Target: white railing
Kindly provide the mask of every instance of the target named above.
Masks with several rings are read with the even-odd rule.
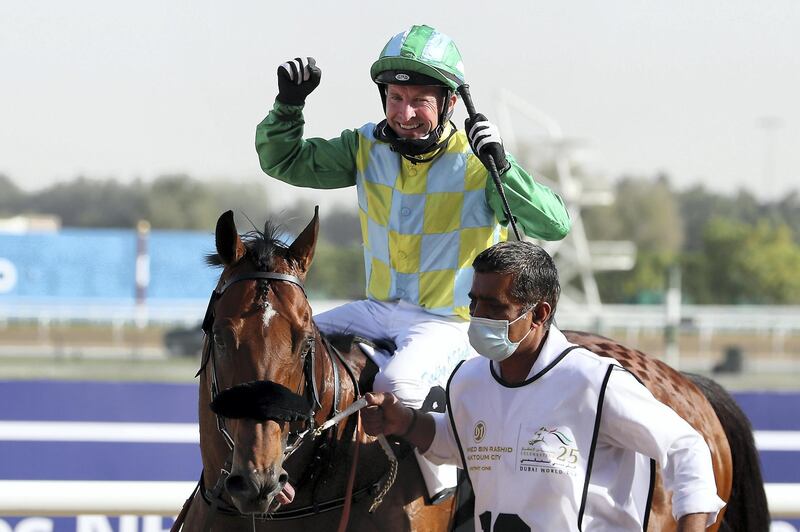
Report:
[[[85,299],[81,300],[17,298],[18,299],[0,299],[0,323],[15,321],[54,322],[131,323],[137,323],[143,319],[150,324],[193,324],[202,320],[208,300],[153,300],[144,305],[137,305],[132,299],[120,300]],[[800,333],[800,306],[767,306],[745,305],[717,306],[713,305],[684,305],[679,308],[683,327],[698,330],[710,329],[718,331],[733,330],[780,331],[787,333]],[[563,304],[558,307],[557,318],[561,326],[593,330],[598,326],[613,328],[662,329],[668,324],[664,305],[603,305],[598,314],[593,314],[589,308]],[[345,303],[345,300],[328,300],[312,299],[311,304],[315,314]]]
[[[134,481],[0,481],[0,516],[70,516],[86,514],[115,515],[176,515],[194,488],[196,482]],[[800,484],[771,484],[765,484],[770,511],[773,518],[800,518]]]
[[[87,514],[114,515],[177,515],[194,488],[197,482],[139,481],[0,481],[0,515],[11,516],[46,516],[51,517]]]
[[[800,333],[800,306],[778,306],[736,305],[723,306],[713,305],[681,305],[680,310],[681,328],[700,332],[705,330],[722,331],[740,331],[744,330],[764,332],[777,331],[789,333]],[[596,315],[591,314],[586,308],[562,306],[558,308],[556,317],[560,325],[593,330],[598,326],[610,328],[635,328],[645,330],[662,330],[668,324],[666,310],[663,305],[628,305],[604,304],[601,311]]]
[[[765,487],[768,503],[772,518],[800,518],[800,484],[766,483]]]
[[[203,319],[208,300],[178,300],[150,301],[144,305],[138,305],[131,299],[118,300],[110,299],[49,299],[19,298],[17,299],[0,299],[0,324],[15,322],[33,322],[43,325],[62,323],[88,323],[118,325],[138,324],[153,325],[195,325]],[[338,300],[312,300],[311,305],[316,314],[347,302]]]

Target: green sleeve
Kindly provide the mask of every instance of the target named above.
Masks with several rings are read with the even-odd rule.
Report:
[[[569,215],[562,199],[548,187],[539,183],[521,167],[511,155],[506,154],[511,166],[500,178],[509,205],[518,227],[526,236],[549,241],[561,240],[567,235],[571,226]],[[486,189],[486,199],[500,221],[506,225],[507,221],[503,209],[503,204],[491,175],[487,180]]]
[[[268,175],[295,186],[322,189],[342,188],[355,185],[356,163],[356,156],[358,144],[358,133],[354,130],[344,130],[340,137],[327,140],[319,138],[303,139],[304,120],[301,106],[287,105],[276,101],[268,116],[257,126],[255,143],[261,167]]]

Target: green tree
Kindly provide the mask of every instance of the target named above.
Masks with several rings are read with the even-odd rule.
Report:
[[[283,204],[280,209],[273,212],[272,215],[273,221],[280,224],[290,234],[294,236],[299,234],[307,225],[311,220],[314,214],[315,204],[307,199],[299,199],[293,205]],[[325,227],[324,218],[326,213],[324,208],[320,208],[320,234],[324,236]]]
[[[347,299],[360,299],[364,297],[365,291],[365,273],[362,249],[360,245],[338,246],[322,240],[317,244],[314,260],[307,278],[307,288],[310,295],[316,298]]]
[[[69,227],[133,227],[145,209],[146,193],[145,188],[139,181],[127,187],[114,180],[102,180],[79,177],[72,181],[59,183],[33,194],[28,201],[28,210],[33,213],[58,215],[63,225]]]
[[[221,213],[231,209],[234,213],[235,222],[239,228],[245,231],[253,225],[260,228],[266,219],[270,217],[270,204],[267,197],[266,186],[260,181],[236,181],[225,179],[216,179],[205,185],[205,193],[212,197],[216,212],[210,224],[201,229],[213,230],[217,219]]]
[[[25,208],[22,203],[25,198],[25,194],[9,177],[4,174],[0,174],[0,216],[11,216],[20,212]]]
[[[679,207],[671,190],[668,178],[660,176],[653,181],[627,179],[618,183],[615,205],[623,230],[622,239],[632,240],[636,245],[638,250],[676,254],[680,251],[683,241],[683,224],[679,211]]]
[[[617,183],[614,204],[607,206],[587,208],[584,212],[584,222],[589,240],[629,240],[634,242],[637,248],[636,264],[630,272],[601,272],[597,274],[598,286],[602,300],[608,302],[656,302],[661,300],[664,289],[667,269],[678,260],[683,240],[683,223],[681,219],[679,206],[666,176],[659,176],[652,180],[626,178]]]
[[[635,267],[630,271],[615,271],[601,272],[597,274],[598,287],[602,301],[609,303],[640,303],[653,304],[663,302],[664,294],[666,290],[667,273],[670,266],[674,264],[676,259],[674,254],[654,251],[637,252]]]
[[[157,178],[150,187],[147,199],[147,218],[154,228],[189,229],[213,229],[215,221],[222,212],[213,197],[202,184],[184,175],[168,175]]]
[[[261,229],[265,220],[268,216],[268,204],[264,184],[247,182],[240,183],[218,180],[208,183],[193,179],[185,175],[166,175],[158,178],[150,185],[147,195],[147,206],[144,215],[155,228],[212,231],[220,214],[228,210],[234,211],[236,226],[245,231],[254,228]]]
[[[357,207],[347,208],[340,206],[336,207],[324,216],[321,222],[321,235],[327,241],[338,246],[359,246],[361,242],[361,229],[359,220]]]
[[[685,265],[684,285],[697,303],[737,304],[742,303],[765,304],[800,304],[800,248],[794,241],[789,227],[784,224],[775,226],[763,220],[753,225],[726,218],[715,218],[709,221],[703,235],[703,248],[700,253],[686,256]]]
[[[590,240],[631,240],[636,244],[637,249],[673,253],[679,253],[683,242],[683,221],[680,214],[680,207],[666,177],[662,176],[654,180],[626,178],[617,183],[615,190],[615,201],[612,205],[586,208],[583,213],[587,235]]]
[[[775,203],[769,218],[775,223],[785,223],[791,229],[795,243],[800,244],[800,195],[796,190],[789,193],[783,198]]]
[[[365,273],[361,240],[361,233],[357,213],[342,207],[335,207],[327,212],[320,210],[320,233],[312,266],[307,279],[307,288],[310,295],[316,298],[345,299],[359,299],[364,297],[365,289]],[[280,223],[293,238],[310,222],[315,207],[310,201],[302,200],[279,213]]]
[[[703,186],[695,186],[677,195],[677,200],[680,205],[680,214],[684,222],[685,231],[684,236],[684,250],[690,252],[696,252],[703,248],[703,230],[712,218],[724,218],[753,224],[764,217],[764,208],[752,194],[742,190],[732,196],[724,196],[707,191]]]

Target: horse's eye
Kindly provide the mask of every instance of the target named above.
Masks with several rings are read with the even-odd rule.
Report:
[[[221,350],[225,348],[225,342],[223,336],[223,335],[216,333],[214,335],[213,333],[212,342],[213,340],[215,346]]]

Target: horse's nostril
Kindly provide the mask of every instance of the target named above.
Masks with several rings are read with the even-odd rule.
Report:
[[[231,475],[226,479],[225,484],[226,490],[231,494],[236,494],[243,493],[248,491],[248,485],[244,477],[240,475]]]

